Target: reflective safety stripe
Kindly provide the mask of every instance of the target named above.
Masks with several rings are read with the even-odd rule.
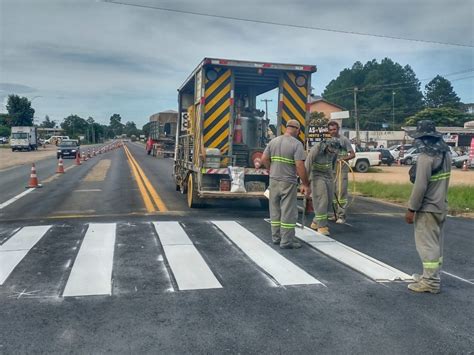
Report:
[[[295,165],[295,161],[294,160],[279,156],[272,156],[271,159],[272,162],[279,162],[289,164]]]
[[[332,164],[330,163],[325,164],[317,163],[316,162],[311,165],[315,168],[327,169],[331,169],[332,168]]]
[[[281,222],[279,221],[271,221],[271,225],[274,226],[280,226]]]
[[[438,261],[426,261],[424,262],[423,263],[423,267],[426,269],[435,269],[439,267],[440,266],[440,262]]]
[[[292,229],[296,227],[296,225],[294,222],[293,224],[289,223],[285,223],[281,222],[281,227],[285,229]]]
[[[442,173],[439,173],[432,176],[431,176],[429,181],[438,181],[451,178],[450,177],[450,172],[446,172]]]
[[[328,216],[327,214],[323,214],[319,215],[320,214],[316,214],[315,217],[315,219],[319,221],[320,220],[327,220]]]

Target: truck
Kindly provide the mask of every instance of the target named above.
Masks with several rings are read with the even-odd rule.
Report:
[[[188,207],[192,208],[201,206],[206,200],[219,199],[256,199],[261,201],[262,205],[267,206],[268,202],[264,194],[269,184],[269,171],[259,165],[266,145],[270,139],[269,120],[264,117],[265,112],[256,108],[257,97],[274,89],[278,89],[277,135],[284,134],[287,120],[295,119],[300,122],[301,132],[298,138],[305,143],[305,124],[309,116],[309,102],[311,83],[311,74],[316,71],[316,66],[208,58],[204,58],[188,77],[178,90],[178,118],[176,133],[173,174],[177,191],[186,194]],[[230,182],[229,172],[238,171],[243,188],[233,190],[234,182]]]
[[[176,134],[176,130],[178,118],[178,112],[173,110],[168,110],[150,116],[150,131],[146,146],[146,150],[149,155],[151,154],[154,156],[173,157],[174,153]]]
[[[33,150],[37,150],[38,145],[37,140],[37,128],[33,126],[17,126],[11,128],[11,135],[10,144],[12,151],[21,150],[25,150],[29,151]]]

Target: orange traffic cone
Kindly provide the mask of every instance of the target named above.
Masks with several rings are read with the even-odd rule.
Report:
[[[92,154],[94,156],[96,156],[96,152],[95,149],[93,149]]]
[[[237,116],[235,123],[234,130],[234,136],[233,143],[242,143],[242,128],[241,123],[240,116]]]
[[[78,151],[76,154],[76,159],[75,161],[76,165],[81,165],[80,158],[80,154]]]
[[[38,183],[38,180],[36,172],[35,163],[32,163],[32,165],[30,177],[28,186],[25,187],[28,188],[37,188],[42,187],[42,185]]]
[[[462,167],[462,171],[468,171],[468,169],[467,160],[465,160]]]
[[[58,164],[57,168],[56,173],[60,174],[65,173],[63,163],[63,161],[61,157],[58,162]]]
[[[87,158],[91,158],[91,154],[90,149],[88,149],[87,154]]]

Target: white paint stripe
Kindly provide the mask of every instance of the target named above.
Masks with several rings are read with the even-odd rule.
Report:
[[[80,190],[73,190],[73,192],[99,192],[103,190],[101,189],[84,189]]]
[[[220,230],[228,236],[230,240],[234,243],[246,254],[261,268],[270,275],[281,285],[321,284],[321,282],[284,257],[253,234],[235,221],[212,221]]]
[[[411,276],[395,268],[365,254],[339,242],[305,227],[304,229],[296,228],[296,237],[307,243],[313,248],[342,263],[376,281],[381,282],[400,280],[413,280]]]
[[[208,289],[217,288],[222,288],[222,286],[189,238],[186,233],[178,222],[154,222],[153,224],[164,250],[166,257],[179,289],[180,290]]]
[[[63,295],[64,297],[73,296],[100,295],[111,295],[113,258],[116,235],[116,223],[108,224],[90,224],[83,241],[69,276]]]
[[[443,273],[457,279],[470,284],[473,285],[474,285],[474,282],[471,281],[458,276],[447,272],[445,271],[440,271]]]
[[[1,204],[0,205],[0,210],[6,207],[16,201],[20,199],[21,198],[36,189],[34,188],[30,188],[28,189],[14,197],[7,201]]]
[[[44,236],[51,226],[47,225],[48,226],[39,226],[25,227],[15,234],[0,247],[0,286],[4,283],[8,277],[15,268],[41,238]]]

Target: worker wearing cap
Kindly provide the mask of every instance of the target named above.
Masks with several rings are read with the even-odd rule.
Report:
[[[355,157],[355,153],[350,141],[347,137],[340,136],[339,131],[339,125],[335,120],[328,123],[328,130],[332,137],[336,137],[340,140],[341,148],[338,154],[337,161],[335,165],[336,174],[335,187],[335,192],[333,200],[333,208],[336,214],[336,223],[340,224],[344,224],[346,220],[346,210],[348,202],[348,180],[349,166],[344,162],[347,162]]]
[[[415,292],[423,292],[440,293],[440,272],[443,260],[443,227],[447,213],[447,196],[451,167],[451,158],[448,145],[443,141],[441,133],[437,132],[434,123],[429,120],[423,120],[418,122],[416,130],[407,133],[415,139],[414,145],[420,152],[416,166],[412,167],[417,172],[411,171],[411,182],[415,178],[405,218],[408,224],[414,224],[415,244],[423,266],[423,275],[413,274],[415,282],[408,285],[409,289]]]
[[[340,142],[338,138],[333,138],[317,143],[312,147],[305,162],[306,170],[310,177],[313,207],[315,215],[311,224],[311,228],[316,230],[323,235],[329,235],[328,220],[328,209],[332,203],[333,181],[333,162],[336,158],[340,147]]]
[[[297,204],[297,176],[300,177],[302,184],[301,191],[309,196],[310,190],[309,183],[304,165],[305,155],[304,149],[302,144],[297,138],[300,131],[300,123],[296,120],[289,120],[286,125],[286,129],[285,133],[271,140],[267,146],[262,156],[262,162],[265,166],[270,168],[270,184],[269,188],[270,192],[269,204],[272,236],[272,240],[274,244],[279,244],[281,249],[293,249],[300,248],[301,244],[295,241],[295,229],[298,215]]]

